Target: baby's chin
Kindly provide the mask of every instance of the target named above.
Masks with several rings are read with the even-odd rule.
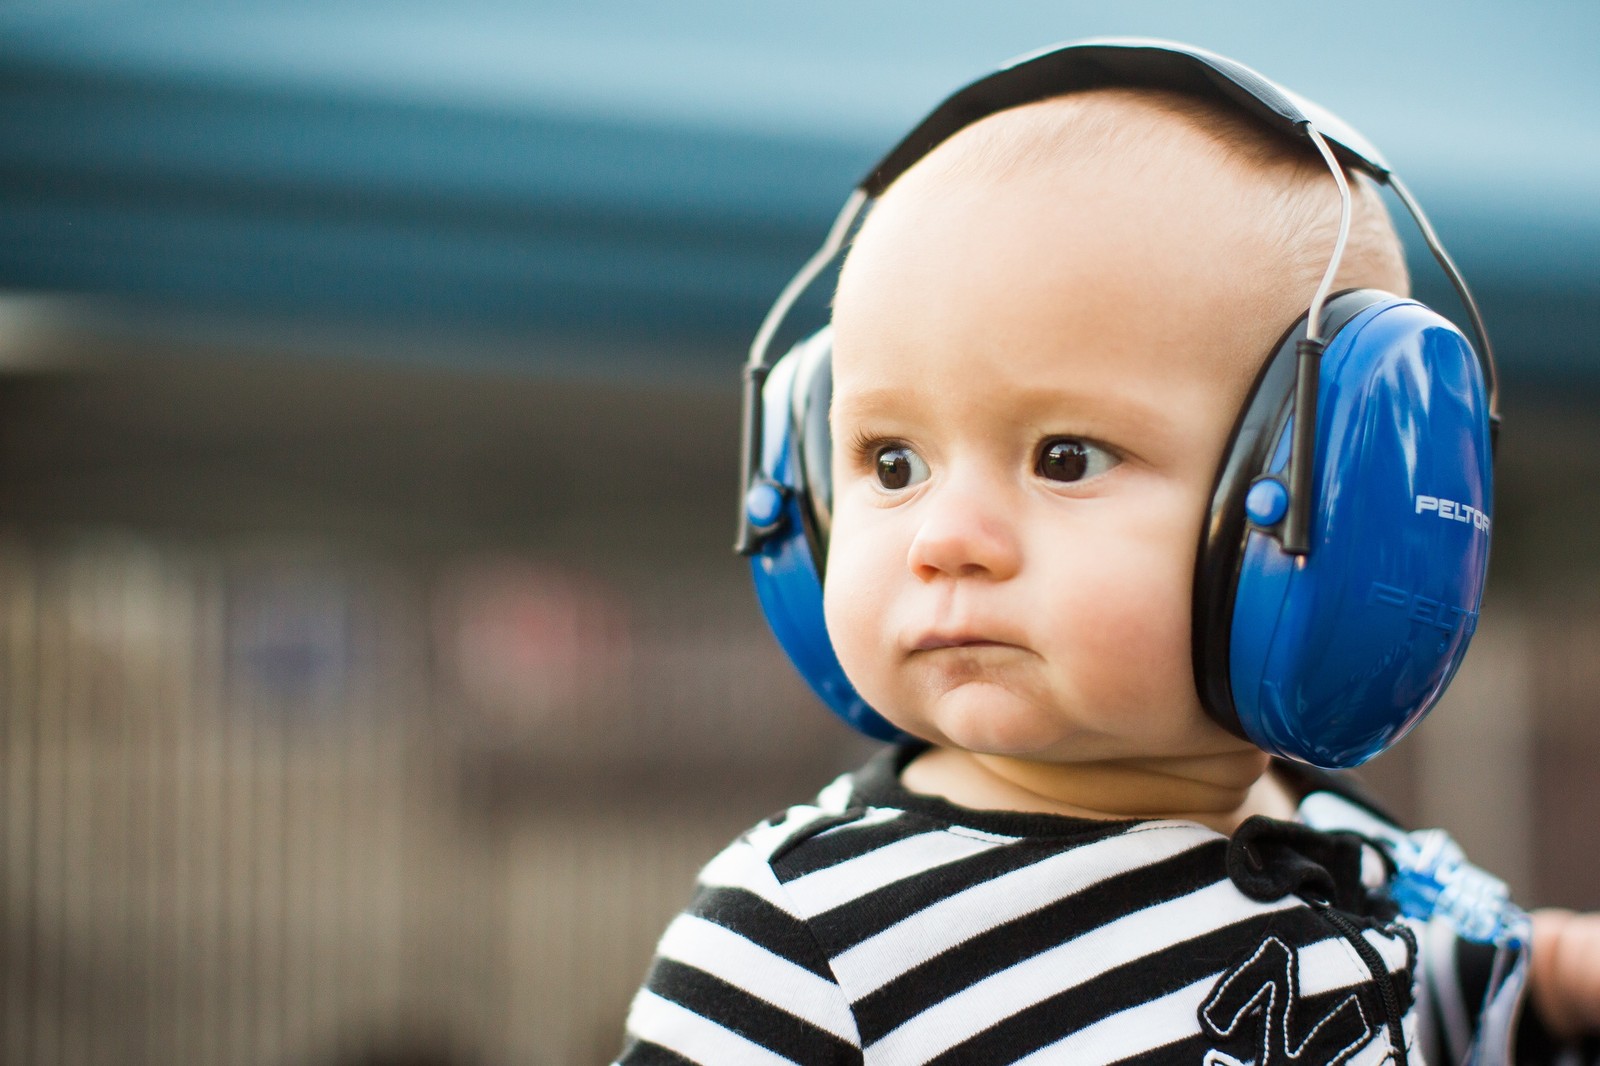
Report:
[[[1111,748],[1108,738],[1073,722],[1069,717],[1027,699],[1002,686],[983,682],[972,682],[934,696],[900,727],[938,746],[982,754],[1048,762],[1073,761],[1096,757],[1092,751]]]
[[[1027,699],[1002,686],[975,681],[936,695],[911,715],[885,715],[902,730],[938,746],[985,755],[1045,763],[1073,763],[1157,759],[1192,759],[1254,749],[1211,723],[1198,710],[1160,728],[1155,722],[1140,730],[1106,728]]]

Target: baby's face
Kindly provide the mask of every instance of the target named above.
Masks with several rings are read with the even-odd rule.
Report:
[[[836,300],[833,408],[834,511],[825,590],[827,623],[841,663],[866,700],[901,729],[947,747],[1049,762],[1220,754],[1248,747],[1209,721],[1197,700],[1190,656],[1191,587],[1196,549],[1221,451],[1253,374],[1278,334],[1300,312],[1293,300],[1267,296],[1274,270],[1259,242],[1229,217],[1238,206],[1226,187],[1172,191],[1179,183],[1158,173],[1127,175],[1093,167],[1074,173],[990,179],[908,176],[879,204],[851,253]]]

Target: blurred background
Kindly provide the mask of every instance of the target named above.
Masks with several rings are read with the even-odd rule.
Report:
[[[1600,907],[1600,611],[1600,356],[1588,334],[1599,314],[1600,7],[1580,0],[1337,5],[833,0],[781,6],[737,2],[10,0],[0,13],[0,1062],[22,1064],[605,1063],[618,1047],[626,1003],[697,868],[735,832],[814,789],[870,751],[819,710],[771,642],[732,554],[739,361],[762,312],[874,158],[944,93],[1007,57],[1057,40],[1113,32],[1179,37],[1235,56],[1339,111],[1379,143],[1427,207],[1482,300],[1505,378],[1494,571],[1475,650],[1438,713],[1363,775],[1403,817],[1448,826],[1529,903]],[[1420,258],[1418,291],[1442,310],[1455,305]]]

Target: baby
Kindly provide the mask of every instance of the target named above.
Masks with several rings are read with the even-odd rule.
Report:
[[[1191,658],[1191,604],[1197,544],[1228,435],[1265,356],[1306,306],[1328,261],[1339,217],[1339,192],[1320,158],[1223,103],[1157,88],[1091,88],[1000,111],[959,130],[896,179],[853,239],[833,307],[832,488],[824,599],[828,635],[845,673],[868,705],[914,739],[739,839],[705,869],[695,902],[669,928],[631,1015],[623,1063],[1341,1063],[1493,1061],[1494,1048],[1471,1049],[1497,983],[1493,950],[1401,916],[1382,890],[1385,860],[1351,833],[1318,833],[1296,822],[1305,796],[1352,786],[1264,753],[1203,713]],[[1600,918],[1551,911],[1534,914],[1528,1006],[1514,1032],[1518,1061],[1556,1061],[1558,1044],[1600,1030]],[[1335,288],[1409,289],[1402,251],[1374,187],[1356,182],[1353,226]]]

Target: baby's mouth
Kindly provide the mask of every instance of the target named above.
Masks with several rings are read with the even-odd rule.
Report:
[[[914,642],[910,650],[914,652],[925,652],[952,649],[1004,648],[1014,648],[1018,646],[1008,642],[978,634],[960,633],[934,633],[923,636]]]

